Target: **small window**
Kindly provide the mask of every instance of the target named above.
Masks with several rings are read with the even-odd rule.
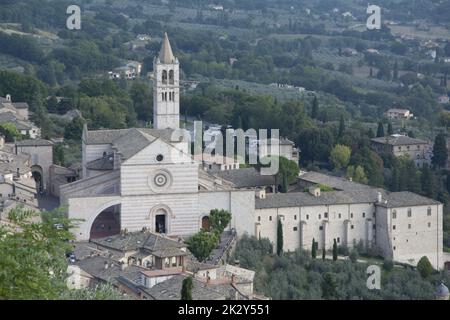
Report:
[[[366,214],[364,211],[362,215],[364,219],[366,215]]]
[[[294,215],[294,220],[297,220],[297,215]]]
[[[396,225],[394,225],[392,226],[393,230],[396,230]]]
[[[306,216],[306,220],[309,220],[309,215],[307,214]]]
[[[321,218],[321,214],[318,215],[319,221]]]
[[[428,222],[428,228],[432,227],[431,226],[431,224],[432,223]]]
[[[337,238],[337,243],[340,243],[340,237]]]
[[[412,211],[410,207],[407,212],[407,216],[410,217],[412,216]]]
[[[328,218],[328,213],[326,211],[324,214],[324,218]]]
[[[297,227],[293,227],[293,231],[297,231],[299,229]]]
[[[427,216],[431,216],[431,209],[430,206],[427,210]]]
[[[396,210],[393,210],[392,215],[392,219],[396,219],[397,215]]]
[[[160,155],[157,155],[156,159],[159,163],[160,162],[164,160],[164,156],[162,154],[158,154]]]
[[[272,216],[269,216],[269,221],[272,221]]]
[[[258,222],[262,221],[261,220],[261,216],[258,216]]]
[[[351,225],[351,229],[354,229],[354,225]]]
[[[319,230],[323,230],[323,226],[319,226]]]
[[[411,229],[411,224],[408,224],[408,229]]]
[[[351,216],[352,219],[353,217],[353,213],[352,212],[350,216]]]
[[[338,216],[339,220],[341,217],[341,213],[339,213]]]
[[[373,224],[373,228],[375,231],[376,228],[376,224]]]
[[[394,252],[396,250],[396,246],[394,246],[393,248]]]

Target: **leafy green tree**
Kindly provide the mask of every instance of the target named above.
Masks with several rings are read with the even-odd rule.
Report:
[[[277,232],[277,255],[280,256],[283,254],[283,227],[280,219],[278,219]]]
[[[323,275],[322,286],[322,297],[327,300],[333,299],[337,297],[337,285],[336,280],[333,274],[329,272],[328,272]]]
[[[219,237],[218,233],[212,232],[208,232],[204,230],[199,230],[201,231],[190,238],[186,241],[188,248],[191,252],[199,261],[203,261],[207,259],[211,254],[213,250],[217,245]]]
[[[432,274],[434,270],[428,258],[429,257],[423,256],[419,261],[417,265],[417,269],[423,278],[427,278]]]
[[[331,150],[330,155],[330,161],[334,167],[338,170],[347,166],[350,160],[351,153],[351,149],[347,146],[338,144]]]
[[[222,233],[229,224],[232,218],[232,217],[231,213],[225,210],[224,210],[215,209],[210,211],[210,215],[209,217],[211,224],[212,231],[219,233],[217,234],[222,234]]]
[[[88,301],[97,300],[127,300],[127,297],[125,296],[119,291],[110,284],[108,283],[106,284],[100,284],[93,288],[90,287],[82,289],[72,290],[68,290],[63,293],[59,299],[64,300],[90,300]]]
[[[385,136],[383,123],[380,121],[378,124],[377,133],[377,137],[383,137]]]
[[[13,123],[5,123],[0,125],[0,134],[2,134],[5,138],[5,142],[15,142],[16,140],[20,140],[22,137],[21,133],[19,131]]]
[[[440,168],[445,167],[448,157],[448,153],[445,135],[443,134],[438,134],[435,139],[433,150],[432,163],[435,167]]]
[[[72,249],[67,239],[73,239],[73,236],[69,230],[74,227],[74,222],[67,219],[60,215],[54,215],[52,221],[36,222],[37,213],[19,207],[10,212],[8,218],[11,224],[0,224],[0,299],[58,299],[67,289],[66,283],[67,269],[66,253]],[[53,227],[57,223],[63,224],[64,228],[60,229]]]
[[[360,183],[367,184],[368,182],[368,180],[365,174],[364,169],[363,167],[358,165],[356,168],[353,166],[348,166],[346,173],[346,176],[349,180],[351,177],[352,181]]]
[[[193,284],[193,280],[192,276],[188,276],[190,277],[185,278],[182,283],[181,296],[181,300],[193,300],[192,295]]]
[[[83,129],[84,123],[85,125],[85,121],[83,118],[79,117],[74,117],[71,122],[67,124],[64,130],[64,138],[68,140],[81,141]]]
[[[332,251],[333,257],[333,261],[336,261],[338,257],[338,248],[336,239],[334,239],[333,248],[333,253]]]
[[[282,183],[282,192],[286,193],[288,191],[287,188],[290,184],[296,181],[300,169],[297,163],[288,159],[284,157],[279,157],[279,170],[277,175],[276,176],[276,180],[278,184]]]

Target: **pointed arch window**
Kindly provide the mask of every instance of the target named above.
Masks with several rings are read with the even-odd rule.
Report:
[[[174,70],[170,70],[169,73],[169,84],[173,85],[174,83]]]
[[[163,84],[167,84],[168,75],[166,70],[163,70],[162,75],[162,82]]]

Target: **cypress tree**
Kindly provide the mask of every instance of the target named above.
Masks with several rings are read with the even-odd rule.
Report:
[[[282,185],[281,192],[283,193],[287,193],[288,191],[288,180],[286,174],[283,174],[282,179]]]
[[[345,131],[345,121],[343,115],[341,115],[340,118],[339,125],[339,129],[338,136],[341,137],[342,137],[342,136]]]
[[[311,118],[313,119],[317,119],[319,108],[319,106],[317,96],[314,96],[314,98],[312,108]]]
[[[282,255],[283,251],[283,229],[282,224],[280,219],[278,219],[277,234],[277,255],[280,256]]]
[[[322,253],[322,260],[325,261],[326,256],[326,252],[325,248],[323,248]]]
[[[389,122],[388,125],[388,130],[387,128],[388,132],[388,135],[392,135],[394,133],[393,131],[393,127],[391,122]]]
[[[333,261],[336,261],[338,256],[338,250],[337,243],[336,239],[334,239],[333,248]]]
[[[317,249],[315,240],[313,237],[312,244],[311,254],[313,259],[315,259],[317,254],[317,250],[316,252]]]
[[[433,153],[432,162],[434,166],[440,168],[445,166],[447,161],[448,156],[448,152],[446,143],[446,139],[444,135],[442,134],[438,134],[435,139],[435,141],[433,149]]]
[[[380,121],[378,124],[377,133],[377,137],[383,137],[385,136],[383,123]]]
[[[393,80],[396,81],[398,80],[399,70],[398,62],[396,61],[394,65],[393,74]]]
[[[193,300],[192,297],[193,280],[191,276],[190,276],[186,278],[185,278],[182,283],[181,296],[181,300]]]

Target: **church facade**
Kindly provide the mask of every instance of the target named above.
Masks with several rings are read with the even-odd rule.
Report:
[[[174,56],[166,34],[159,56],[154,59],[154,129],[138,128],[91,131],[84,127],[82,141],[82,180],[60,186],[60,203],[67,206],[69,218],[81,220],[74,232],[79,241],[116,234],[124,230],[137,231],[145,229],[172,237],[187,237],[210,225],[208,215],[212,209],[225,209],[232,213],[231,227],[241,236],[246,233],[258,237],[265,237],[275,244],[278,220],[283,224],[284,251],[293,251],[299,248],[310,249],[314,238],[321,248],[331,249],[335,238],[338,244],[351,247],[361,242],[367,247],[374,247],[385,257],[398,261],[414,264],[425,254],[435,267],[442,267],[442,203],[410,193],[391,193],[341,179],[308,172],[299,176],[298,191],[285,194],[277,193],[275,177],[261,175],[253,168],[239,169],[212,173],[204,170],[204,166],[190,154],[190,145],[179,126],[179,62]],[[315,188],[316,184],[326,184],[334,189],[330,192],[321,192]],[[311,192],[303,192],[305,188]]]

